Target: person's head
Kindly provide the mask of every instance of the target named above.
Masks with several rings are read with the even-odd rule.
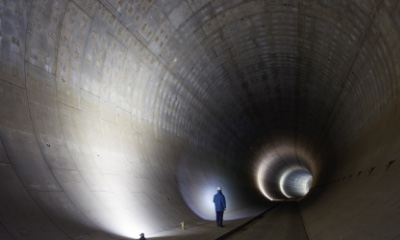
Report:
[[[220,192],[222,191],[221,187],[217,187],[217,191]]]

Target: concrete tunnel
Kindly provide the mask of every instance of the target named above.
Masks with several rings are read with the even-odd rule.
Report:
[[[212,198],[217,186],[222,186],[228,202],[227,219],[249,217],[246,210],[269,203],[296,201],[309,239],[400,239],[400,159],[400,2],[395,0],[148,0],[0,0],[0,240],[45,239],[133,239],[141,232],[152,234],[175,228],[184,220],[187,225],[214,219]]]

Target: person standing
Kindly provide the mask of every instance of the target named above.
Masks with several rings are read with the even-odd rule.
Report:
[[[224,227],[222,223],[223,219],[223,214],[226,209],[226,203],[224,195],[223,196],[221,187],[217,187],[217,194],[214,195],[214,197],[213,201],[215,205],[216,217],[217,226],[220,227]]]
[[[145,235],[144,237],[144,233],[141,233],[140,235],[140,239],[138,240],[146,240]]]

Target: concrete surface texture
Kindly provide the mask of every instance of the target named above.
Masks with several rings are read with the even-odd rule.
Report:
[[[212,196],[220,185],[227,199],[226,220],[238,221],[255,215],[257,211],[248,209],[275,201],[297,201],[309,240],[352,239],[400,239],[400,186],[400,126],[400,2],[395,0],[93,0],[0,0],[0,239],[61,240],[127,239],[138,238],[142,231],[148,236],[168,231],[173,235],[183,222],[188,226],[214,219]]]
[[[246,240],[250,239],[265,240],[307,240],[309,239],[305,230],[303,222],[298,209],[297,204],[291,203],[290,204],[280,205],[258,218],[230,236],[223,239],[230,240]]]

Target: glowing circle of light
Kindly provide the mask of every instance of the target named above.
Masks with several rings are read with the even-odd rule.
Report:
[[[266,158],[264,158],[260,165],[258,169],[257,176],[257,181],[258,187],[262,194],[268,199],[272,201],[274,200],[274,198],[268,194],[268,193],[264,184],[267,177],[267,170],[269,165],[273,162],[275,158],[271,155],[273,154],[269,154]]]
[[[306,169],[301,167],[297,167],[295,168],[291,168],[285,171],[280,178],[279,183],[279,187],[282,193],[285,197],[290,198],[302,197],[306,195],[309,191],[312,181],[312,176],[310,172]],[[286,188],[284,188],[288,186],[292,185],[292,187],[296,189],[298,194],[294,196],[288,193]],[[288,180],[290,177],[295,179],[297,184],[293,187],[293,184],[290,184],[290,180],[289,182]]]
[[[284,185],[286,181],[286,179],[292,171],[295,171],[292,169],[288,169],[290,170],[285,171],[280,178],[279,185],[281,191],[283,195],[288,198],[292,198],[292,196],[288,194],[285,190]]]

